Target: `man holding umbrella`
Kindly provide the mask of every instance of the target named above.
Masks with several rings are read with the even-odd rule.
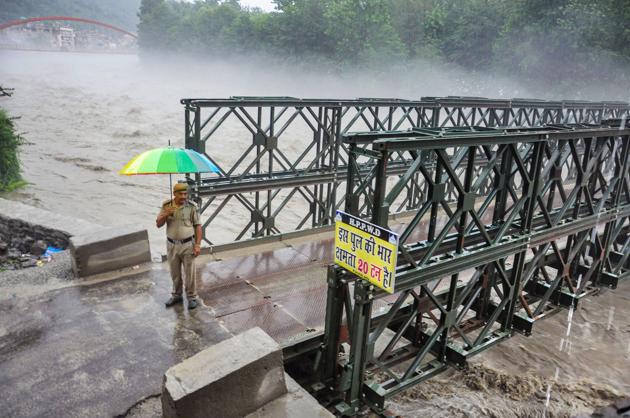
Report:
[[[188,301],[188,308],[193,309],[198,306],[196,290],[196,277],[193,258],[199,255],[202,236],[202,229],[196,205],[188,201],[188,188],[186,184],[178,183],[173,189],[173,198],[164,202],[156,220],[156,224],[159,229],[166,223],[167,247],[167,256],[173,284],[172,296],[166,303],[167,308],[182,302],[182,266],[184,271]],[[165,148],[156,148],[138,154],[118,172],[122,175],[144,175],[169,174],[169,183],[172,184],[172,174],[196,173],[221,173],[220,169],[205,155],[190,149],[175,148],[170,146]]]
[[[202,230],[198,212],[196,206],[187,199],[188,188],[186,184],[178,183],[173,188],[173,199],[164,202],[156,220],[156,226],[159,228],[166,224],[167,248],[167,258],[173,283],[172,297],[164,304],[169,307],[182,302],[182,266],[185,274],[185,284],[188,303],[188,309],[194,309],[198,306],[196,290],[196,278],[194,262],[194,257],[199,256],[202,234]]]

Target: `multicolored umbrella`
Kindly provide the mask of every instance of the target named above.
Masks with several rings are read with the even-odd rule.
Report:
[[[119,174],[126,175],[169,174],[196,173],[209,172],[218,173],[219,169],[204,155],[192,150],[172,147],[167,147],[163,148],[158,148],[146,151],[136,156],[130,161],[120,170]]]
[[[197,173],[208,172],[219,173],[220,171],[217,166],[210,161],[206,156],[195,151],[188,149],[170,147],[158,148],[143,152],[130,160],[119,172],[119,174],[128,175],[169,174],[170,189],[172,194],[172,174]]]

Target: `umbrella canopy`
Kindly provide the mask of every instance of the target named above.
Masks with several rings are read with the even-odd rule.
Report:
[[[119,174],[126,175],[169,174],[210,172],[218,173],[219,169],[204,155],[192,150],[172,147],[166,147],[162,148],[158,148],[143,152],[132,159],[120,170]]]

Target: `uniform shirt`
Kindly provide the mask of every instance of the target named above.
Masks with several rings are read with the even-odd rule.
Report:
[[[176,240],[182,240],[195,235],[194,227],[200,224],[199,215],[196,207],[191,201],[186,201],[183,205],[178,208],[173,214],[166,219],[166,231],[167,237]],[[171,204],[171,200],[167,200],[162,204],[162,209],[164,209]]]

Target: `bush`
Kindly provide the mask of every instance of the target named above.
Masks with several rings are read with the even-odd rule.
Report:
[[[4,192],[13,190],[25,184],[20,175],[20,163],[18,157],[18,148],[22,141],[20,137],[15,131],[13,123],[4,110],[0,108],[0,191]]]

